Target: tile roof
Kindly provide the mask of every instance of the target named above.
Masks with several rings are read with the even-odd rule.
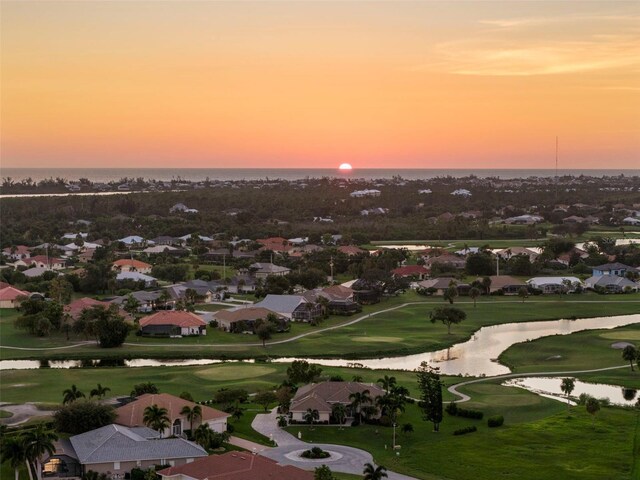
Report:
[[[14,300],[21,296],[29,296],[30,294],[29,292],[23,291],[11,286],[0,289],[0,301],[7,301]]]
[[[217,311],[213,313],[212,318],[229,322],[250,321],[254,321],[258,319],[266,319],[269,314],[273,314],[280,318],[282,316],[277,313],[266,308],[258,307],[249,306],[245,307],[238,307],[230,309]]]
[[[385,394],[384,390],[375,384],[368,384],[357,382],[336,382],[328,381],[315,384],[310,384],[300,387],[297,391],[291,403],[290,411],[306,411],[308,407],[320,411],[331,411],[331,404],[335,403],[350,404],[350,395],[356,392],[362,392],[369,389],[370,396],[374,399]]]
[[[175,325],[181,327],[197,327],[206,325],[205,321],[194,313],[185,311],[158,311],[158,312],[143,318],[139,322],[140,326],[143,327],[150,325]]]
[[[391,273],[398,276],[404,276],[421,275],[428,274],[430,271],[423,266],[419,265],[408,265],[394,269]]]
[[[145,394],[138,397],[134,401],[116,409],[117,418],[116,419],[117,423],[129,426],[139,426],[144,425],[143,420],[144,412],[145,408],[154,405],[167,409],[171,422],[182,416],[180,412],[186,406],[193,408],[196,404],[187,400],[165,393],[159,394]],[[201,404],[202,416],[201,421],[206,421],[220,419],[229,417],[229,414]]]
[[[199,480],[291,480],[314,480],[314,472],[303,470],[297,467],[289,465],[281,465],[272,460],[265,457],[244,452],[229,452],[221,455],[212,455],[181,466],[171,467],[157,472],[165,479],[175,476],[183,475]]]
[[[138,269],[144,269],[151,268],[152,265],[138,260],[132,259],[121,259],[113,262],[113,266],[118,267],[122,267],[126,266],[131,267]]]
[[[308,302],[302,295],[279,295],[269,294],[261,301],[253,305],[256,307],[260,307],[280,313],[285,314],[292,314],[300,304]]]
[[[178,458],[194,458],[207,456],[207,452],[197,444],[178,438],[157,439],[158,433],[146,427],[138,428],[130,428],[123,426],[112,424],[69,438],[71,443],[81,464],[89,464],[119,462],[143,460],[156,460]]]
[[[95,306],[100,306],[106,308],[110,307],[108,302],[96,300],[88,297],[84,297],[73,301],[64,307],[64,312],[70,315],[73,319],[77,319],[82,313],[85,309],[89,309]]]

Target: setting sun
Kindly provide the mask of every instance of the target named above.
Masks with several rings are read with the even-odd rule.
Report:
[[[347,163],[343,163],[339,166],[339,170],[344,170],[342,171],[348,170],[352,170],[352,168],[351,164]]]

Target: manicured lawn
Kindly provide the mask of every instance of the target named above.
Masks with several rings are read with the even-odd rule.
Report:
[[[541,338],[533,341],[514,345],[504,352],[500,357],[501,361],[512,368],[514,372],[557,371],[594,369],[620,365],[627,363],[621,358],[622,350],[611,348],[612,344],[618,342],[629,342],[640,346],[640,324],[633,324],[611,330],[596,330],[580,332],[565,336],[554,336]],[[640,377],[637,377],[638,384],[640,388]],[[610,375],[615,373],[606,373]]]
[[[416,406],[409,407],[398,423],[411,423],[416,431],[410,434],[398,433],[397,442],[402,446],[397,456],[390,448],[392,441],[392,429],[366,425],[341,430],[325,427],[291,426],[290,430],[295,434],[300,430],[305,441],[339,443],[366,449],[373,453],[376,462],[396,471],[425,479],[488,480],[498,478],[510,478],[522,480],[557,479],[572,480],[631,479],[634,458],[640,454],[639,445],[634,443],[638,412],[616,408],[604,408],[598,414],[593,428],[591,418],[582,407],[573,408],[570,416],[565,410],[534,422],[512,424],[507,420],[502,428],[490,429],[486,426],[486,420],[478,421],[445,416],[440,433],[433,433],[431,425],[423,421]],[[471,425],[477,426],[477,432],[461,436],[452,436],[453,430]],[[529,409],[528,405],[502,408],[507,418],[521,415],[509,410]]]
[[[0,419],[5,418],[9,418],[13,416],[13,413],[10,412],[5,410],[0,410]]]
[[[318,327],[303,323],[293,323],[290,332],[274,335],[272,341],[284,340],[300,334],[315,333],[289,343],[270,345],[266,347],[246,345],[260,342],[255,336],[230,334],[209,327],[206,337],[189,337],[178,339],[138,337],[132,334],[127,341],[133,344],[106,351],[91,345],[59,350],[20,350],[0,349],[2,359],[35,358],[91,358],[127,356],[148,357],[190,357],[194,356],[242,358],[258,356],[334,356],[358,359],[386,355],[399,355],[440,349],[465,340],[482,326],[505,323],[574,317],[584,317],[620,315],[640,312],[640,294],[630,295],[600,296],[593,294],[574,296],[544,296],[532,298],[523,303],[514,297],[487,297],[479,299],[475,309],[469,298],[461,297],[454,304],[467,312],[467,320],[453,327],[450,336],[443,324],[432,324],[428,319],[428,314],[434,307],[444,305],[440,298],[418,296],[413,292],[387,299],[379,304],[365,307],[363,314],[373,313],[409,302],[420,303],[367,318],[356,324],[328,331],[321,329],[346,323],[358,317],[331,317]],[[43,339],[34,337],[13,327],[14,311],[3,310],[0,314],[0,325],[3,345],[38,348],[68,345],[85,339],[75,336],[69,341],[62,335],[57,333]],[[213,348],[208,344],[220,344]]]

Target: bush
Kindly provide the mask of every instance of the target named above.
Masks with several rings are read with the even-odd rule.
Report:
[[[384,427],[388,427],[392,426],[392,422],[390,417],[386,415],[384,415],[379,418],[379,425]]]
[[[231,434],[234,433],[235,429],[234,425],[233,425],[230,423],[228,423],[227,426],[227,432]]]
[[[502,426],[504,422],[504,417],[501,415],[494,415],[496,416],[489,417],[488,420],[488,427],[493,428]]]
[[[305,450],[301,455],[303,458],[314,459],[322,459],[330,457],[330,453],[325,451],[318,447],[313,447],[313,448],[309,450]]]
[[[56,411],[54,415],[55,426],[57,431],[68,433],[72,435],[76,435],[108,425],[114,422],[116,417],[115,409],[109,405],[105,405],[89,399],[81,399],[68,404]]]
[[[451,415],[465,418],[476,419],[482,419],[484,415],[482,411],[460,408],[455,402],[450,402],[445,409],[447,413]]]
[[[453,401],[451,401],[445,408],[445,410],[449,415],[456,416],[457,414],[458,407],[456,403]]]
[[[476,426],[471,426],[463,428],[454,431],[453,434],[454,435],[456,436],[474,432],[478,430],[477,429]]]

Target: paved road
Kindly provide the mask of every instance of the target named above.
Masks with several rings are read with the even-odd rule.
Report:
[[[310,448],[310,444],[300,440],[277,426],[277,414],[275,408],[270,414],[257,414],[252,424],[252,428],[262,434],[276,441],[278,447],[262,451],[260,454],[286,465],[293,465],[306,470],[312,470],[324,463],[334,471],[361,475],[365,464],[374,462],[371,454],[363,450],[347,446],[332,444],[312,444],[332,453],[332,458],[317,460],[300,459],[299,454]],[[388,470],[388,479],[393,480],[415,480],[414,478],[393,472]]]
[[[458,388],[468,385],[492,380],[536,376],[543,376],[572,375],[584,373],[592,373],[618,369],[625,368],[629,368],[628,364],[625,365],[595,369],[571,371],[547,372],[538,372],[516,373],[490,377],[484,377],[458,383],[447,388],[449,392],[459,397],[459,399],[454,402],[459,403],[469,401],[471,397],[459,391]]]

